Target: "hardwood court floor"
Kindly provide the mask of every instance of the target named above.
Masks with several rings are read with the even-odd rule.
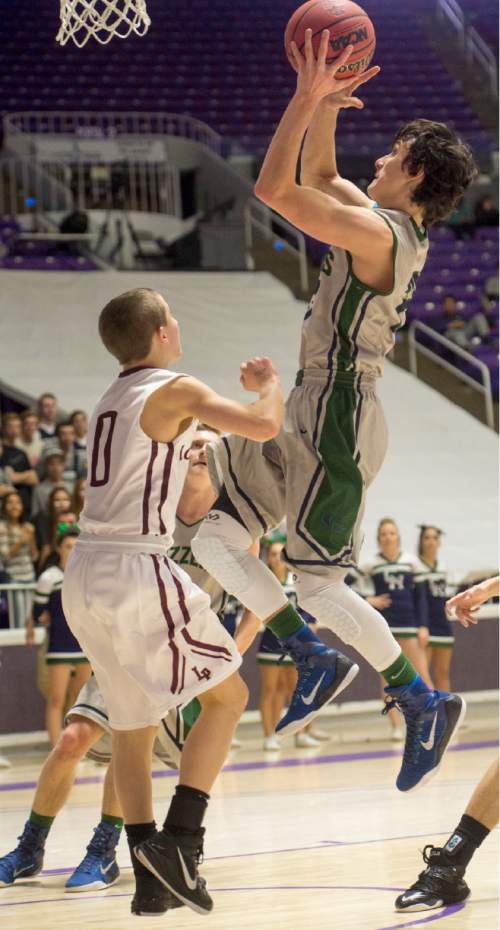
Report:
[[[100,785],[104,770],[92,763],[82,763],[68,804],[57,819],[50,834],[43,873],[37,878],[0,891],[0,927],[4,930],[84,930],[126,930],[133,927],[147,930],[165,925],[180,930],[201,926],[214,930],[391,930],[435,923],[442,930],[495,930],[498,926],[498,830],[487,839],[468,869],[467,880],[473,892],[468,902],[438,911],[403,915],[394,912],[393,902],[398,892],[414,881],[423,864],[419,851],[428,842],[440,844],[456,824],[473,789],[497,751],[496,733],[466,731],[448,754],[437,778],[412,795],[400,795],[393,785],[399,765],[399,753],[388,743],[323,744],[320,750],[297,750],[284,746],[278,756],[265,757],[258,747],[234,753],[213,792],[207,824],[206,858],[202,869],[215,900],[215,911],[203,919],[186,908],[159,918],[133,918],[130,912],[132,882],[126,845],[122,837],[117,858],[122,869],[121,881],[107,891],[77,895],[64,894],[64,880],[80,860],[100,812]],[[40,767],[40,757],[23,756],[0,775],[0,854],[12,848],[21,829],[33,795],[33,785]],[[161,822],[175,781],[175,774],[156,766],[154,782],[155,808]]]

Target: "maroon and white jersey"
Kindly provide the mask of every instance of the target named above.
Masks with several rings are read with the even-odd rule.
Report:
[[[79,523],[86,539],[91,536],[133,543],[160,543],[166,547],[172,546],[177,504],[184,484],[192,438],[198,423],[194,419],[188,428],[173,441],[166,443],[154,441],[145,434],[140,425],[140,419],[146,401],[158,388],[172,380],[178,378],[179,374],[162,369],[139,367],[123,371],[101,398],[91,417],[88,440],[89,468],[85,497],[85,504]]]

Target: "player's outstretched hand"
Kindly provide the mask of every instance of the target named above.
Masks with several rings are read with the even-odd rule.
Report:
[[[491,596],[480,583],[462,592],[449,599],[446,603],[446,610],[449,617],[456,617],[465,628],[472,624],[477,625],[478,621],[474,615],[482,604]]]
[[[278,380],[278,375],[273,363],[268,357],[255,357],[240,365],[240,382],[246,391],[260,393],[270,382]]]
[[[312,29],[307,29],[305,33],[304,54],[300,52],[296,44],[292,42],[290,48],[298,75],[297,84],[297,94],[310,98],[317,103],[325,97],[337,97],[335,104],[338,108],[350,107],[363,108],[362,101],[351,95],[359,86],[374,77],[379,71],[379,67],[374,67],[350,80],[342,79],[342,86],[339,90],[340,81],[334,81],[339,70],[347,62],[353,51],[353,46],[349,45],[333,64],[328,65],[326,61],[330,36],[328,29],[323,30],[317,58],[315,57],[312,42]]]

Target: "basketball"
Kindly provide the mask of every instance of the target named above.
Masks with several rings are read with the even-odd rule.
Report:
[[[285,33],[285,48],[288,59],[296,71],[296,67],[290,51],[290,44],[293,40],[302,54],[304,50],[305,33],[308,28],[312,29],[312,42],[315,55],[318,54],[322,31],[327,28],[330,32],[329,49],[326,64],[333,64],[348,45],[353,45],[354,49],[348,61],[336,74],[336,79],[346,79],[364,71],[371,62],[375,50],[376,42],[374,26],[367,14],[359,5],[348,0],[309,0],[298,8],[289,20]]]

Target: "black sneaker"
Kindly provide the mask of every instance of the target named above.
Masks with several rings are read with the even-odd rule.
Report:
[[[416,882],[396,899],[394,908],[398,911],[420,911],[433,909],[463,901],[469,896],[470,890],[463,878],[465,871],[465,867],[450,864],[450,860],[443,849],[429,845],[424,848],[423,857],[427,867],[419,876]]]
[[[206,883],[198,872],[198,865],[202,862],[204,829],[201,829],[197,834],[174,834],[161,831],[151,838],[139,844],[134,848],[134,852],[140,862],[171,892],[182,902],[198,913],[203,914],[210,912],[213,908],[213,902],[206,889]]]
[[[177,898],[159,881],[151,874],[144,877],[136,877],[136,889],[131,904],[131,912],[136,915],[141,916],[157,916],[163,914],[168,910],[182,907],[183,903]]]

